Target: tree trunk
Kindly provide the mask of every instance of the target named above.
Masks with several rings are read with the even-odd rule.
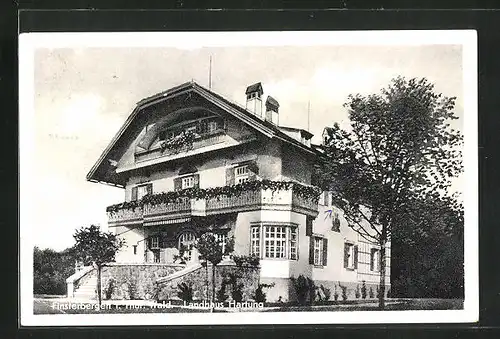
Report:
[[[216,265],[212,264],[212,300],[213,304],[212,311],[213,313],[215,306],[215,289],[216,283],[215,281]]]
[[[382,234],[380,238],[380,272],[379,293],[378,297],[379,303],[379,309],[384,311],[385,305],[385,291],[386,269],[386,247],[387,239],[386,234],[385,227],[383,227]]]
[[[209,277],[208,266],[208,262],[204,263],[206,264],[206,301],[210,300],[209,282]]]
[[[101,267],[99,264],[97,267],[97,291],[98,301],[98,305],[101,306]]]

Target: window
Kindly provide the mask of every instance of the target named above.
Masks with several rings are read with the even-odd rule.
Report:
[[[320,236],[314,236],[310,238],[309,263],[316,266],[327,266],[327,239]]]
[[[379,271],[380,269],[380,250],[376,248],[372,248],[371,250],[370,257],[370,271]]]
[[[255,226],[251,228],[251,248],[250,255],[260,257],[260,226]]]
[[[249,180],[249,172],[248,165],[244,165],[235,168],[235,180],[236,184],[240,184]]]
[[[143,198],[145,196],[154,192],[152,192],[153,190],[152,183],[147,183],[149,184],[143,184],[133,187],[132,188],[132,196],[131,200],[139,200]]]
[[[297,228],[295,227],[291,227],[293,228],[289,228],[290,232],[289,248],[290,252],[290,259],[292,260],[296,260],[298,259],[297,248]]]
[[[264,240],[265,248],[264,246],[265,252],[264,258],[286,258],[286,228],[279,226],[265,226]]]
[[[293,226],[279,226],[266,225],[262,226],[255,226],[251,227],[250,248],[250,256],[257,256],[263,258],[272,258],[296,260],[298,259],[298,235],[297,227]],[[261,235],[263,235],[262,244],[261,243]],[[263,251],[260,250],[262,246]]]
[[[157,236],[151,236],[150,239],[150,248],[153,249],[159,249],[160,247],[159,236],[155,235]]]
[[[351,243],[345,243],[344,252],[344,267],[348,269],[355,269],[357,268],[358,258],[357,259],[358,253],[358,246],[355,245]]]
[[[191,261],[192,257],[192,248],[195,242],[195,237],[194,233],[190,232],[183,232],[179,237],[179,242],[178,247],[179,251],[184,250],[184,257],[187,261]]]
[[[322,265],[322,251],[323,239],[321,238],[315,237],[314,240],[314,265]]]
[[[188,177],[183,177],[181,182],[182,188],[183,189],[191,188],[194,187],[194,177],[192,176],[186,176]]]

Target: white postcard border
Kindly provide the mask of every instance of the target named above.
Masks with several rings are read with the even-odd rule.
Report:
[[[479,304],[478,247],[478,209],[477,90],[477,33],[473,30],[441,30],[437,31],[356,31],[244,32],[151,32],[103,33],[22,33],[19,38],[19,116],[20,230],[20,324],[24,326],[89,326],[112,325],[194,325],[235,324],[363,324],[390,323],[457,323],[478,321]],[[464,108],[464,159],[465,179],[464,190],[465,224],[464,228],[465,250],[465,297],[463,310],[417,311],[278,312],[201,313],[117,314],[77,314],[33,315],[33,240],[30,236],[30,229],[35,223],[30,212],[33,202],[30,198],[31,187],[36,183],[31,182],[29,169],[33,167],[32,156],[34,152],[34,51],[38,48],[121,47],[174,47],[182,49],[222,46],[277,46],[348,45],[373,46],[387,45],[416,46],[431,44],[459,44],[463,46]]]

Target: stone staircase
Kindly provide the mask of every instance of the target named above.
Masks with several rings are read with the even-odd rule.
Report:
[[[74,299],[95,300],[97,297],[97,291],[96,293],[97,285],[97,277],[95,271],[92,271],[80,280],[79,285],[76,289],[74,293]]]

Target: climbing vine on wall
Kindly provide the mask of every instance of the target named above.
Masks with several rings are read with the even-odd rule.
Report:
[[[163,152],[167,150],[179,151],[181,148],[186,147],[187,149],[191,149],[194,141],[197,135],[191,131],[184,131],[166,140],[162,141],[160,145]]]
[[[295,182],[287,181],[255,180],[233,185],[217,187],[202,189],[194,187],[181,190],[146,195],[141,200],[135,201],[125,202],[107,207],[107,212],[115,212],[124,209],[133,209],[147,205],[156,205],[164,203],[173,203],[180,202],[183,198],[196,199],[205,199],[218,198],[223,196],[228,197],[233,197],[238,196],[245,192],[261,190],[270,190],[274,192],[284,190],[293,190],[299,196],[317,203],[320,193],[319,188],[312,186],[306,186]]]

